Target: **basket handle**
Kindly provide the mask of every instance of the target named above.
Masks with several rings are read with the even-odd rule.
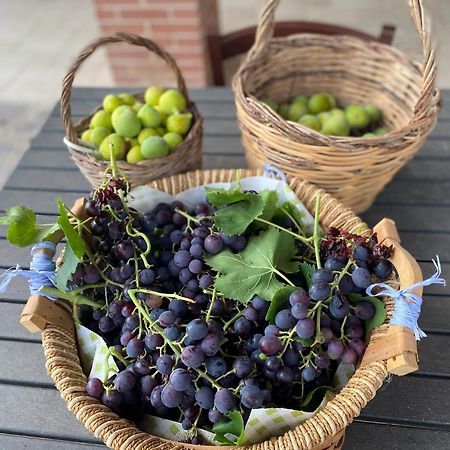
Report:
[[[75,60],[64,78],[62,87],[61,100],[61,114],[67,138],[73,143],[77,143],[77,135],[72,121],[71,110],[71,100],[72,86],[75,75],[82,63],[98,48],[107,44],[124,42],[133,45],[143,47],[162,58],[168,64],[176,79],[176,83],[179,90],[184,96],[189,105],[190,102],[184,78],[178,66],[172,56],[150,39],[130,33],[118,32],[114,36],[102,37],[98,39],[83,49]]]
[[[422,113],[428,116],[429,106],[429,102],[425,99],[434,98],[437,105],[439,101],[439,96],[435,96],[437,71],[435,50],[433,48],[430,33],[426,25],[425,12],[422,4],[424,0],[408,0],[411,15],[415,26],[423,47],[422,86],[421,94],[415,106],[415,114]],[[255,41],[252,47],[249,51],[246,60],[248,61],[254,58],[262,52],[274,35],[275,21],[275,12],[281,0],[267,0],[261,13],[256,30]]]
[[[414,333],[408,328],[396,325],[389,325],[388,331],[380,338],[372,343],[364,355],[361,366],[363,366],[375,361],[386,361],[388,372],[398,375],[404,375],[418,369],[417,345]],[[393,255],[390,259],[399,276],[400,284],[400,289],[404,289],[423,280],[422,272],[416,260],[400,244],[400,239],[394,222],[390,219],[383,218],[374,228],[374,232],[376,232],[380,243],[388,246],[393,245],[395,249]],[[418,296],[422,296],[423,288],[420,286],[411,291]]]

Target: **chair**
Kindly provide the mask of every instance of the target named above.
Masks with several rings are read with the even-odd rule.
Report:
[[[223,61],[246,52],[253,46],[256,27],[252,26],[229,33],[221,36],[215,33],[210,33],[206,34],[206,38],[209,55],[213,85],[222,87],[225,83]],[[368,41],[372,40],[391,45],[395,34],[395,26],[388,25],[384,25],[379,37],[374,36],[349,28],[329,24],[312,22],[296,21],[276,22],[274,36],[279,37],[300,33],[314,33],[331,35],[336,34],[345,34],[361,38]]]

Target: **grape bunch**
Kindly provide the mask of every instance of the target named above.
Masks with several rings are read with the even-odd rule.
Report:
[[[133,419],[144,413],[181,422],[192,443],[202,442],[195,430],[222,422],[231,411],[240,411],[246,420],[253,408],[274,407],[298,409],[305,397],[317,387],[329,385],[340,362],[356,364],[366,349],[364,323],[376,314],[373,305],[368,301],[351,302],[351,295],[361,293],[373,280],[386,279],[392,274],[389,249],[376,243],[376,236],[365,238],[331,228],[320,243],[320,267],[315,267],[309,280],[300,274],[284,274],[293,286],[280,309],[269,318],[270,302],[256,294],[246,305],[227,298],[215,287],[218,275],[206,261],[206,257],[226,251],[236,254],[243,252],[261,230],[251,226],[240,235],[227,235],[220,230],[215,222],[216,207],[203,201],[189,211],[181,202],[159,203],[150,213],[142,214],[130,208],[126,203],[127,185],[112,177],[107,184],[94,191],[84,207],[89,220],[85,236],[94,257],[81,263],[73,275],[72,286],[83,287],[83,294],[99,303],[97,308],[82,307],[80,314],[83,323],[103,337],[118,367],[118,372],[105,381],[93,378],[88,381],[87,392],[121,415]],[[296,257],[311,260],[314,249],[299,241],[295,249]],[[277,229],[296,230],[291,216],[273,218]]]

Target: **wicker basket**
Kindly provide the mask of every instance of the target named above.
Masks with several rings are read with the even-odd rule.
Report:
[[[198,446],[167,441],[136,429],[134,424],[118,416],[97,400],[86,394],[86,378],[80,365],[77,343],[71,314],[55,306],[53,302],[43,297],[32,296],[23,311],[21,322],[31,331],[43,330],[42,337],[47,369],[68,407],[83,424],[109,447],[118,450],[162,450],[192,448],[202,450],[215,450],[215,446]],[[280,437],[258,444],[246,447],[250,450],[269,450],[340,449],[343,444],[345,429],[374,395],[389,372],[401,375],[417,369],[417,349],[413,333],[402,327],[384,324],[373,331],[363,361],[347,385],[324,409],[311,419]],[[317,193],[322,192],[320,221],[323,226],[343,227],[349,231],[362,230],[364,234],[372,233],[363,222],[329,195],[306,182],[290,177],[289,184],[307,208],[313,213]],[[375,228],[381,241],[396,248],[392,260],[398,274],[398,282],[403,289],[422,279],[422,274],[415,260],[402,248],[393,222],[385,219]],[[228,182],[235,179],[235,170],[212,170],[191,172],[166,178],[153,182],[150,186],[172,194],[197,186],[213,182]],[[387,321],[389,321],[394,307],[392,300],[386,298],[387,312]],[[242,171],[242,177],[261,172]],[[245,447],[223,447],[227,449],[239,450]],[[422,292],[419,287],[415,292],[420,296]]]
[[[161,57],[169,66],[175,77],[178,89],[186,98],[189,110],[193,115],[193,123],[191,129],[181,144],[167,156],[157,159],[147,160],[134,164],[130,164],[119,160],[118,165],[133,187],[147,183],[153,180],[174,174],[202,168],[202,135],[203,131],[202,124],[203,120],[194,103],[190,101],[185,82],[180,70],[172,56],[149,39],[128,33],[118,33],[114,36],[101,38],[85,48],[75,60],[64,79],[61,97],[61,113],[66,135],[65,142],[70,152],[72,158],[94,188],[102,182],[104,172],[110,162],[97,160],[92,154],[92,149],[82,145],[78,138],[80,132],[87,128],[93,114],[81,120],[78,124],[74,125],[72,121],[70,101],[73,81],[76,73],[80,66],[97,48],[106,44],[122,42],[143,47]],[[143,100],[143,92],[136,95],[138,99]]]
[[[376,41],[370,42],[344,35],[299,34],[280,38],[273,38],[275,12],[280,0],[268,0],[262,13],[257,30],[255,43],[233,80],[237,113],[247,160],[250,167],[260,167],[262,163],[269,162],[289,174],[316,184],[325,189],[357,213],[367,209],[378,194],[397,172],[418,150],[436,123],[440,96],[436,86],[436,72],[435,55],[425,23],[421,0],[409,0],[411,12],[423,45],[424,64],[416,63],[394,48]],[[258,99],[268,97],[283,103],[300,94],[310,95],[318,91],[328,91],[336,95],[342,105],[372,103],[383,111],[384,124],[391,130],[388,134],[371,138],[339,137],[325,136],[298,123],[287,121]]]

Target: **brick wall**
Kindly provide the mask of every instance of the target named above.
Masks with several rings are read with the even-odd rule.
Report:
[[[101,30],[104,35],[113,34],[117,31],[126,31],[150,38],[160,45],[175,58],[189,86],[206,86],[209,81],[209,65],[203,36],[204,30],[213,26],[217,26],[217,19],[216,0],[93,0]],[[164,62],[144,49],[123,44],[108,45],[107,51],[113,74],[118,85],[140,86],[152,84],[173,85],[173,78]]]

